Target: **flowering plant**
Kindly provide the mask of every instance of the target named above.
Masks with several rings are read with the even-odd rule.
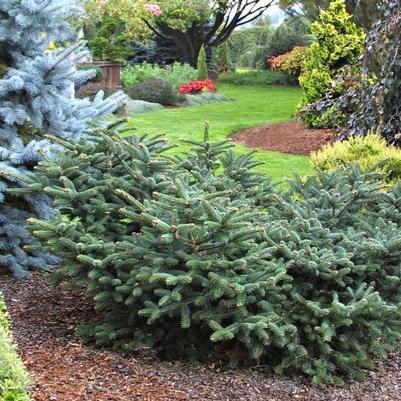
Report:
[[[211,80],[195,80],[184,84],[179,87],[179,90],[180,94],[198,94],[204,92],[216,92],[216,87],[213,81]]]
[[[294,49],[287,53],[274,57],[269,58],[268,61],[271,70],[278,70],[288,74],[298,76],[302,73],[304,68],[304,64],[308,55],[308,47],[294,47]]]
[[[153,15],[157,17],[161,16],[162,15],[162,11],[160,5],[156,4],[146,4],[145,7],[148,12]]]

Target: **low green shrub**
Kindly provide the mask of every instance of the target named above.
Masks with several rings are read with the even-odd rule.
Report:
[[[0,401],[30,401],[28,394],[29,378],[24,366],[16,351],[15,345],[12,342],[9,324],[9,318],[1,292],[0,295]]]
[[[166,356],[229,360],[233,363],[263,364],[276,372],[297,371],[311,376],[314,380],[336,382],[341,377],[361,379],[365,370],[373,367],[373,355],[384,357],[401,344],[401,186],[384,192],[375,173],[364,173],[357,165],[333,172],[319,172],[315,177],[293,179],[286,193],[274,192],[266,179],[249,169],[257,164],[250,155],[237,156],[225,143],[211,144],[206,130],[204,143],[192,143],[193,151],[184,157],[168,158],[162,156],[168,145],[159,138],[136,137],[120,138],[117,133],[105,130],[77,143],[55,140],[67,149],[56,158],[47,158],[38,165],[38,174],[27,181],[27,193],[44,192],[53,198],[60,211],[60,216],[52,221],[29,220],[30,229],[43,243],[42,250],[52,250],[63,259],[53,277],[56,282],[66,280],[84,288],[99,310],[99,320],[84,324],[80,329],[81,335],[101,346],[110,346],[132,352],[143,346],[153,346]]]
[[[328,145],[318,152],[312,154],[312,162],[315,168],[326,170],[335,170],[339,168],[344,167],[348,164],[359,164],[364,171],[373,170],[383,173],[383,180],[388,183],[395,184],[401,182],[401,150],[394,146],[388,145],[385,138],[371,134],[364,137],[351,137],[349,140]]]
[[[297,80],[292,76],[286,74],[280,71],[258,70],[257,71],[235,72],[230,72],[223,74],[219,77],[219,82],[240,85],[297,85]]]
[[[175,63],[169,66],[161,67],[155,64],[151,64],[144,62],[143,64],[137,65],[131,65],[122,69],[121,76],[122,85],[125,87],[130,87],[146,80],[155,78],[162,79],[169,82],[174,88],[176,88],[185,83],[197,79],[198,74],[197,70],[192,67],[188,64]]]
[[[193,106],[212,103],[217,103],[221,102],[230,101],[230,100],[226,95],[214,92],[205,92],[200,94],[192,95],[185,95],[183,104],[190,107]]]
[[[133,86],[124,89],[125,93],[131,98],[135,100],[142,100],[148,102],[154,103],[158,103],[164,105],[174,105],[178,103],[182,100],[178,93],[172,86],[169,82],[161,79],[150,79],[139,83]]]

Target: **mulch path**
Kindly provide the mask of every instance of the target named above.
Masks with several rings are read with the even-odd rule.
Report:
[[[70,292],[63,288],[53,288],[46,284],[42,275],[36,273],[22,282],[6,276],[0,276],[0,290],[4,293],[12,319],[15,340],[33,380],[31,395],[35,401],[231,401],[287,401],[291,400],[320,401],[392,401],[401,400],[401,352],[393,354],[387,362],[378,362],[376,370],[369,373],[366,381],[362,383],[350,383],[342,387],[323,385],[312,385],[307,378],[270,376],[255,369],[227,369],[214,365],[200,365],[159,361],[149,350],[129,358],[108,350],[100,350],[82,344],[73,331],[78,322],[87,321],[94,313],[89,302],[78,292]]]
[[[295,122],[281,123],[252,128],[241,131],[231,136],[231,140],[244,145],[254,148],[281,152],[300,155],[310,155],[312,152],[320,150],[323,146],[334,141],[335,137],[335,130],[325,129],[308,129],[303,124]]]

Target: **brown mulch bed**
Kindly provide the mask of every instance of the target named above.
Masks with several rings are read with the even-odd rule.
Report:
[[[40,274],[36,273],[28,279],[19,281],[6,276],[0,276],[0,291],[4,292],[12,319],[14,334],[21,354],[33,378],[32,398],[37,401],[212,401],[281,401],[285,400],[330,401],[386,401],[401,400],[401,352],[393,354],[387,362],[378,362],[376,371],[368,373],[367,380],[362,383],[350,383],[343,387],[334,387],[326,385],[313,385],[305,378],[295,378],[270,376],[256,369],[225,369],[212,365],[198,365],[162,362],[148,352],[127,358],[109,350],[99,350],[82,344],[73,331],[77,323],[86,321],[94,314],[90,305],[80,293],[72,293],[62,288],[53,288],[47,285]]]
[[[323,146],[334,141],[335,135],[334,130],[326,129],[308,129],[303,124],[295,122],[268,125],[247,129],[239,132],[231,136],[231,139],[236,142],[253,148],[262,149],[300,155],[310,155],[312,152],[320,150]]]

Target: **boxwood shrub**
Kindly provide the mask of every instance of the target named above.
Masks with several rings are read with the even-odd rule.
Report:
[[[29,377],[21,360],[18,355],[14,344],[11,338],[11,333],[9,323],[9,317],[6,310],[4,299],[0,292],[0,401],[29,401],[30,399],[28,395]]]

